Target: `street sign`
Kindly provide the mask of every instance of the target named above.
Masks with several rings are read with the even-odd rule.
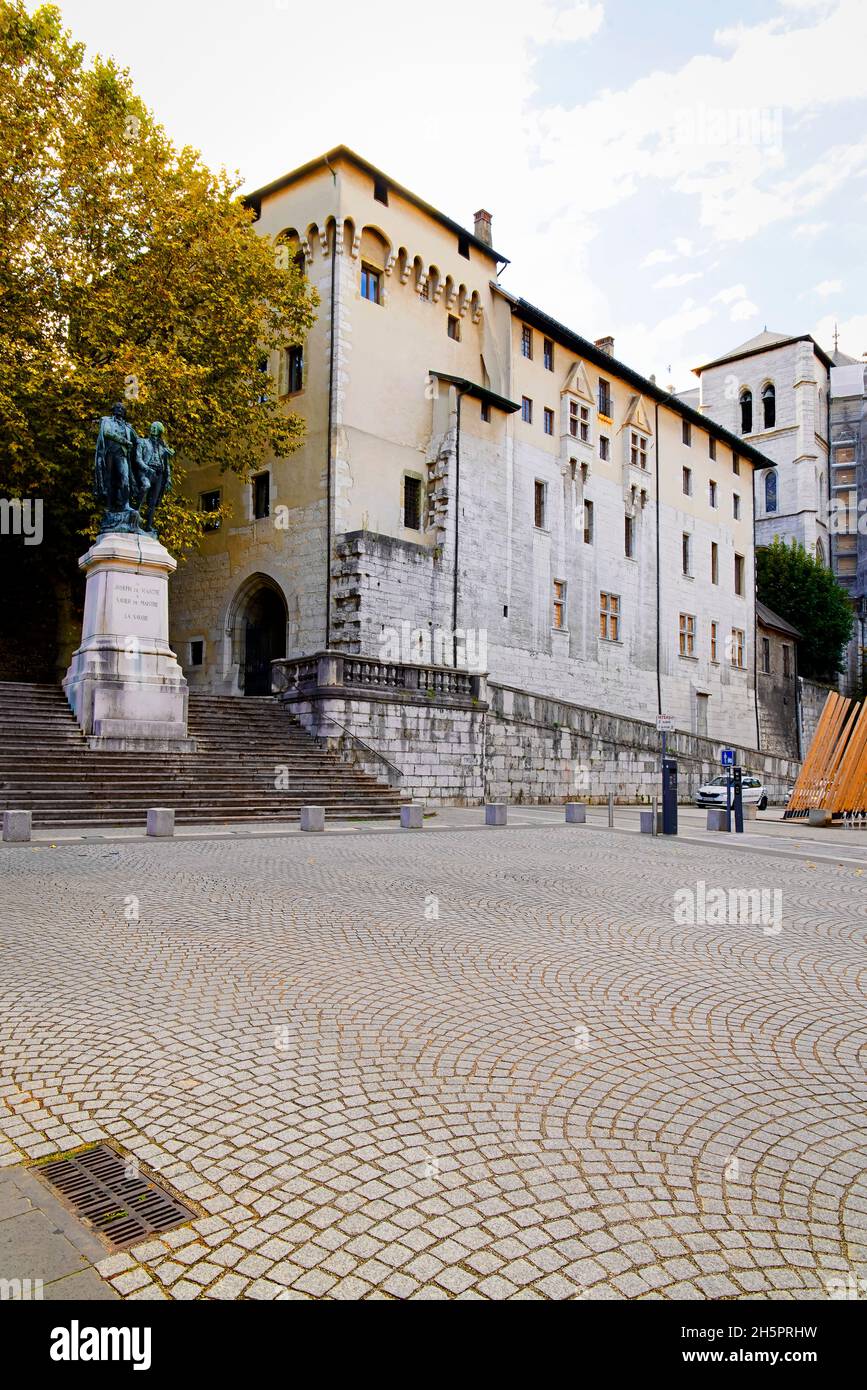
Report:
[[[660,732],[673,732],[675,727],[674,716],[669,714],[659,714],[656,720],[656,729]]]
[[[723,767],[734,766],[735,762],[735,750],[731,749],[721,749],[721,764]]]

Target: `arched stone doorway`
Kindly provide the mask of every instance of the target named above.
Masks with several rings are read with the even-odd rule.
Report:
[[[270,695],[271,691],[271,661],[286,655],[287,611],[286,602],[277,584],[266,575],[257,574],[249,578],[236,595],[231,626],[233,657],[237,667],[239,689],[246,696]]]

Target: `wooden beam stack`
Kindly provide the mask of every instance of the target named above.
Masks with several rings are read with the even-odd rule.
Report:
[[[786,818],[807,818],[810,808],[820,808],[831,812],[833,816],[861,815],[867,813],[867,701],[863,705],[830,691],[785,813]]]

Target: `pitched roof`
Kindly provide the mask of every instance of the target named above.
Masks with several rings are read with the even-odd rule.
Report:
[[[802,634],[799,630],[775,613],[756,598],[756,617],[759,624],[782,632],[797,638],[802,638]]]
[[[768,349],[797,342],[806,341],[812,342],[816,353],[827,367],[832,366],[832,360],[809,334],[793,335],[782,334],[766,329],[750,339],[715,359],[693,369],[698,374],[711,367],[716,366],[745,357],[751,356]]]

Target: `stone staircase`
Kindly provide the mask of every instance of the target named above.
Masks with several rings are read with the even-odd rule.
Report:
[[[302,804],[323,805],[328,819],[396,818],[403,796],[323,749],[273,697],[240,698],[190,694],[188,731],[197,741],[196,753],[122,753],[89,750],[60,686],[0,681],[0,809],[32,810],[34,826],[69,827],[103,824],[144,827],[147,808],[156,806],[175,807],[177,824],[298,821]],[[275,780],[280,770],[286,789],[276,789]]]

